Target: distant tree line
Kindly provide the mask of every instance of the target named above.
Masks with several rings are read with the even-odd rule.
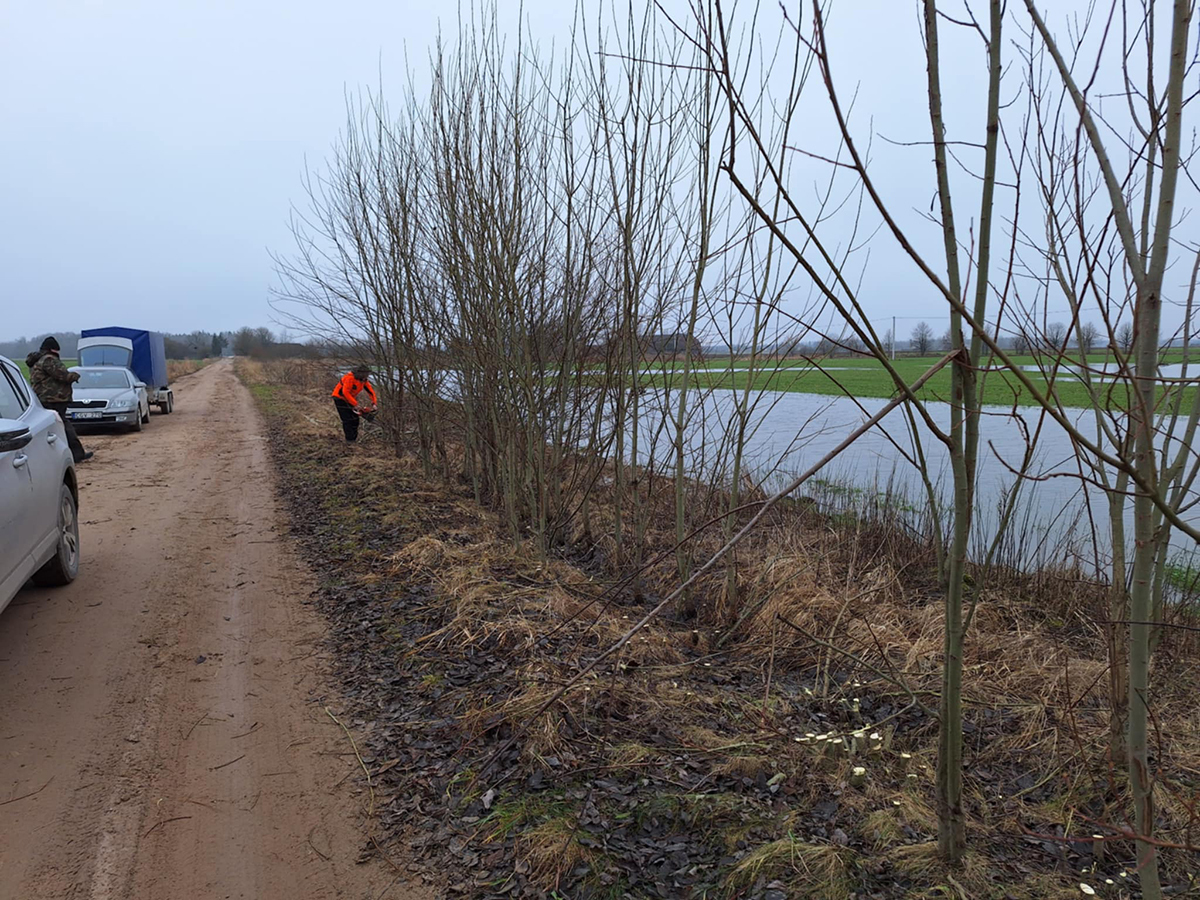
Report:
[[[1033,336],[1020,332],[999,339],[998,343],[1019,355],[1036,355],[1049,354],[1067,349],[1079,349],[1085,352],[1106,349],[1108,343],[1096,325],[1089,322],[1081,323],[1064,347],[1067,328],[1063,323],[1051,322]],[[895,338],[890,329],[884,333],[883,347],[898,354],[920,357],[949,351],[953,345],[949,328],[939,337],[928,322],[920,321],[912,330],[909,339]],[[854,335],[844,335],[839,337],[827,336],[815,341],[795,343],[791,352],[798,356],[817,358],[867,356],[873,355],[862,340]],[[1128,353],[1133,341],[1133,329],[1131,323],[1124,323],[1115,330],[1115,345],[1123,353]]]
[[[293,342],[286,333],[276,335],[267,327],[244,327],[236,331],[207,332],[199,330],[188,333],[163,333],[165,354],[168,359],[200,359],[223,356],[227,351],[239,355],[266,357],[300,357],[321,355],[323,349],[313,344],[301,344]],[[62,357],[66,359],[78,359],[79,332],[42,332],[28,337],[24,336],[0,342],[0,355],[15,359],[22,358],[39,347],[46,336],[52,333],[60,343]]]
[[[198,359],[221,356],[225,348],[229,346],[230,340],[228,333],[209,333],[201,331],[196,331],[186,335],[180,334],[164,335],[165,352],[168,359]]]
[[[346,352],[344,348],[333,348],[320,341],[311,340],[303,344],[292,340],[286,331],[278,335],[265,327],[244,327],[229,335],[229,345],[235,355],[264,359],[299,358],[318,358],[324,356],[336,356],[360,359],[364,357],[363,353]]]
[[[196,331],[186,334],[164,333],[165,352],[168,359],[196,359],[219,356],[230,343],[230,334],[226,332],[213,332]],[[58,332],[40,333],[29,337],[24,336],[0,342],[0,355],[12,358],[20,358],[39,348],[45,337],[52,334],[59,342],[63,359],[78,359],[78,342],[81,335],[77,332]]]
[[[328,338],[296,342],[286,331],[276,334],[270,328],[245,326],[236,331],[163,334],[167,359],[198,359],[218,357],[229,351],[235,355],[259,358],[308,358],[329,357],[360,359],[370,355],[367,349],[353,346],[335,346]],[[789,354],[814,358],[866,356],[870,355],[862,340],[852,335],[826,336],[814,341],[791,344]],[[1051,352],[1062,347],[1066,326],[1061,323],[1049,323],[1032,338],[1021,332],[1002,339],[1001,343],[1020,355]],[[0,342],[0,356],[20,359],[37,348],[49,333],[59,340],[63,359],[77,359],[79,332],[47,332]],[[930,323],[921,320],[913,329],[909,341],[896,339],[894,349],[901,355],[925,356],[931,353],[949,351],[950,331],[937,338]],[[1106,342],[1098,327],[1089,322],[1080,325],[1067,344],[1087,352],[1104,348]],[[651,335],[646,341],[656,354],[678,352],[687,346],[688,338],[684,332]],[[1127,354],[1133,342],[1133,325],[1125,321],[1115,331],[1116,347]],[[884,338],[884,345],[891,350],[894,337],[889,329]],[[702,352],[700,342],[692,337],[691,342],[697,352]],[[723,348],[711,347],[708,352],[720,354]]]
[[[20,337],[0,342],[0,355],[13,359],[23,358],[29,353],[39,348],[42,341],[51,333],[47,332],[28,337]],[[77,357],[77,343],[80,335],[75,332],[53,332],[61,346],[60,355],[65,359],[72,359]]]
[[[1082,322],[1069,337],[1068,327],[1060,322],[1049,322],[1030,334],[1021,331],[997,338],[997,343],[1019,355],[1053,355],[1069,349],[1077,349],[1087,353],[1097,350],[1103,351],[1113,347],[1127,355],[1132,347],[1134,335],[1132,323],[1125,322],[1116,327],[1111,343],[1093,322]],[[949,328],[938,338],[929,322],[920,321],[912,330],[909,340],[896,339],[890,329],[884,335],[884,347],[899,354],[920,356],[949,351],[953,343]],[[819,342],[799,345],[798,350],[802,355],[825,356],[869,355],[863,342],[853,336],[839,341],[826,338]]]

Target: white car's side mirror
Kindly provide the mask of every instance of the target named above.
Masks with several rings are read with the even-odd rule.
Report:
[[[13,433],[8,433],[0,435],[0,453],[18,450],[28,445],[32,440],[33,434],[27,429],[22,431]]]

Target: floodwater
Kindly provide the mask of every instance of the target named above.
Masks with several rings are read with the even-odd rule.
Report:
[[[1200,383],[1200,366],[1192,362],[1186,367],[1182,364],[1165,364],[1158,367],[1157,380],[1163,382],[1187,378],[1189,383],[1194,382]],[[1092,380],[1108,381],[1120,374],[1121,370],[1113,365],[1088,367],[1087,371]],[[1084,371],[1081,367],[1070,365],[1061,365],[1058,370],[1058,378],[1072,378],[1081,380]],[[1033,365],[1023,365],[1019,367],[1024,371],[1041,374],[1049,374],[1051,369]]]
[[[1098,487],[1085,485],[1068,431],[1036,409],[987,408],[982,419],[975,524],[972,556],[982,559],[997,533],[1000,507],[1016,485],[1019,499],[998,559],[1029,569],[1076,559],[1083,567],[1103,566],[1112,554],[1106,494]],[[947,509],[951,478],[948,450],[919,417],[914,430],[903,407],[893,410],[795,493],[816,499],[824,508],[859,507],[887,494],[904,509],[915,526],[928,506],[926,489],[913,462],[919,441],[940,503]],[[844,438],[887,404],[886,400],[764,391],[748,423],[745,462],[754,481],[774,493],[831,452]],[[731,468],[729,448],[736,415],[736,395],[732,391],[718,390],[694,393],[685,444],[686,463],[692,474],[728,482]],[[661,392],[649,392],[643,405],[639,455],[643,464],[654,458],[657,466],[670,466],[672,421],[663,427]],[[1068,410],[1075,427],[1090,440],[1108,448],[1107,440],[1097,440],[1096,414],[1091,410]],[[925,404],[936,427],[949,428],[950,406],[942,402]],[[1196,549],[1194,540],[1175,531],[1174,553],[1187,556]],[[1200,505],[1181,518],[1200,527]],[[1126,513],[1126,536],[1132,536],[1132,501]],[[1030,464],[1025,465],[1027,447],[1037,437]],[[1176,453],[1181,443],[1174,441],[1170,448]],[[1200,500],[1194,490],[1187,501]]]
[[[1015,508],[997,550],[997,561],[1029,570],[1075,562],[1085,569],[1107,569],[1112,543],[1106,492],[1092,483],[1098,478],[1076,454],[1067,430],[1036,408],[987,407],[982,418],[971,556],[984,559],[997,536],[1000,512],[1012,490],[1018,491]],[[923,419],[899,406],[807,481],[793,496],[813,498],[825,511],[860,510],[885,496],[913,528],[925,528],[930,507],[926,487],[913,460],[923,453],[944,526],[948,518],[951,478],[948,450]],[[832,396],[786,391],[763,391],[751,396],[753,407],[746,426],[743,472],[772,494],[818,462],[887,403],[884,399]],[[730,483],[739,391],[713,389],[690,392],[685,438],[685,467],[692,476],[719,483]],[[648,387],[640,395],[639,462],[669,474],[674,468],[672,440],[677,393]],[[1068,409],[1070,421],[1089,441],[1110,451],[1111,445],[1098,428],[1095,410]],[[1180,504],[1182,520],[1200,529],[1200,485],[1195,485]],[[936,428],[949,430],[950,405],[930,402],[924,405]],[[1196,542],[1174,529],[1171,550],[1176,557],[1190,557],[1197,552]],[[1132,500],[1125,502],[1126,543],[1133,537]],[[449,397],[457,393],[457,377],[448,372],[442,388]],[[1180,377],[1179,366],[1162,366],[1162,377]],[[1109,429],[1123,429],[1123,422],[1104,417]],[[1197,464],[1197,455],[1189,447],[1187,468]],[[1167,447],[1173,455],[1180,451],[1177,437]],[[1031,441],[1036,445],[1027,463],[1025,456]]]

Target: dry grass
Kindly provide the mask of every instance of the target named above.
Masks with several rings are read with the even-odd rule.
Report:
[[[1074,900],[1086,896],[1079,888],[1080,879],[1060,878],[1047,874],[1030,872],[1020,879],[1001,879],[996,877],[983,853],[969,852],[960,868],[949,869],[938,860],[936,841],[896,847],[887,856],[896,870],[915,882],[928,886],[908,895],[915,900],[1022,900]],[[1093,876],[1082,879],[1097,886],[1097,895],[1116,898],[1129,896],[1114,890],[1104,892],[1103,878],[1097,879]]]
[[[748,887],[761,880],[778,883],[790,897],[818,900],[848,900],[854,887],[853,869],[856,861],[854,852],[835,846],[806,843],[788,837],[759,846],[735,865],[730,875],[730,887]]]
[[[198,371],[215,360],[210,359],[197,360],[195,359],[188,359],[180,360],[172,359],[167,361],[167,371],[168,381],[172,382]]]
[[[390,557],[390,561],[396,566],[396,575],[403,571],[415,572],[421,570],[432,571],[441,566],[446,556],[446,543],[431,536],[424,535],[406,545]]]
[[[903,843],[905,836],[899,814],[890,808],[884,808],[869,813],[861,820],[858,830],[860,837],[876,851],[899,845]]]
[[[642,763],[658,758],[661,752],[656,749],[636,742],[630,741],[618,745],[613,748],[609,756],[609,762],[614,770],[632,769]]]
[[[585,832],[581,832],[576,823],[570,817],[556,817],[522,833],[517,842],[516,851],[519,859],[523,859],[531,865],[534,876],[540,883],[557,884],[564,875],[581,864],[589,863],[597,856],[596,852],[580,843],[581,837],[591,837]]]

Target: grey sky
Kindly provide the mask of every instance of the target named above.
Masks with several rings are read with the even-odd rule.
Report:
[[[318,163],[343,120],[343,91],[379,81],[403,78],[405,45],[420,58],[436,34],[435,3],[341,0],[186,0],[0,0],[0,311],[0,337],[118,323],[181,331],[270,323],[266,296],[273,276],[267,249],[285,247],[289,203],[298,197],[305,156]]]
[[[289,249],[289,204],[302,201],[301,175],[306,162],[318,167],[344,118],[344,92],[380,83],[397,93],[405,78],[406,52],[418,73],[437,34],[439,8],[451,33],[457,28],[454,6],[380,0],[0,0],[0,338],[115,323],[186,332],[271,323],[268,293],[274,277],[268,251]],[[836,6],[833,57],[847,99],[857,88],[856,125],[898,140],[928,140],[924,69],[914,3],[903,0],[857,0]],[[889,315],[928,315],[938,325],[942,307],[921,278],[887,240],[875,244],[863,286],[871,314]],[[894,207],[914,223],[933,195],[928,149],[891,147],[876,140],[873,156]],[[977,131],[983,117],[982,62],[974,35],[953,35],[946,40],[951,112]],[[564,0],[525,0],[533,37],[544,45],[565,43],[574,5]],[[804,137],[833,149],[827,106],[815,83]],[[922,224],[921,238],[935,259],[940,237],[934,226]],[[518,3],[501,0],[501,11],[514,22]],[[778,7],[768,2],[765,21],[778,22]]]

